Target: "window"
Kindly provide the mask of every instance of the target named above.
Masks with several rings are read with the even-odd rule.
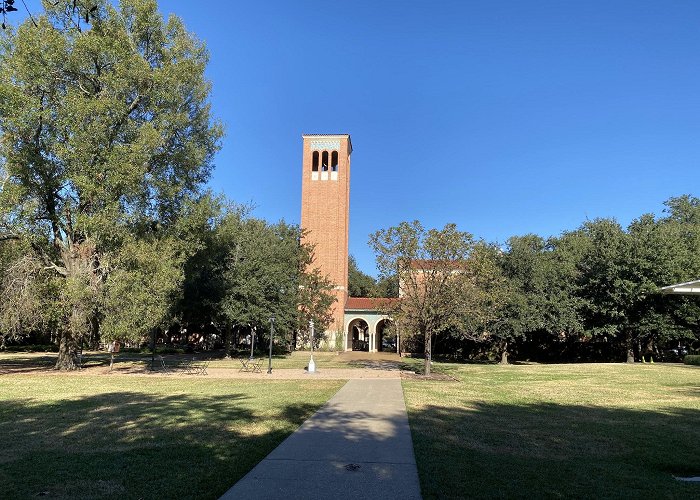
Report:
[[[319,166],[319,152],[314,150],[313,154],[312,165],[312,171],[314,172],[318,172]]]
[[[328,172],[328,156],[329,156],[327,151],[324,151],[322,154],[322,172]]]
[[[333,151],[331,157],[331,171],[333,172],[337,172],[338,170],[338,153],[337,151]]]

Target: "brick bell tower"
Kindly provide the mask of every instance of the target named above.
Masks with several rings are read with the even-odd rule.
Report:
[[[314,266],[319,267],[322,273],[330,278],[335,285],[334,292],[337,300],[333,307],[333,324],[329,326],[329,333],[344,330],[344,310],[348,295],[348,250],[349,216],[350,158],[352,151],[350,136],[346,134],[302,134],[303,142],[302,194],[301,227],[308,232],[305,241],[315,245],[315,257]]]

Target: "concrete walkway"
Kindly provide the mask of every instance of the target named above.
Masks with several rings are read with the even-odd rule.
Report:
[[[315,414],[227,492],[221,499],[338,499],[421,499],[416,465],[400,379],[352,379]]]

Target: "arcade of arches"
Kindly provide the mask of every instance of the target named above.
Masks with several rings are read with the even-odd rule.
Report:
[[[392,319],[380,311],[376,299],[354,298],[348,298],[345,309],[344,332],[345,336],[344,349],[348,351],[364,351],[371,352],[396,351],[396,333]]]

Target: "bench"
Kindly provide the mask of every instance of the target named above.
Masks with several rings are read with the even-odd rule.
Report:
[[[262,358],[238,358],[242,366],[239,370],[239,372],[244,372],[261,373],[261,366],[263,361]]]
[[[208,375],[207,368],[210,361],[199,361],[195,358],[189,359],[176,360],[173,364],[168,364],[163,356],[158,356],[162,370],[166,374],[178,373],[177,372],[195,375]]]
[[[208,375],[207,370],[208,365],[210,361],[198,360],[193,357],[187,368],[187,373],[194,375]]]

